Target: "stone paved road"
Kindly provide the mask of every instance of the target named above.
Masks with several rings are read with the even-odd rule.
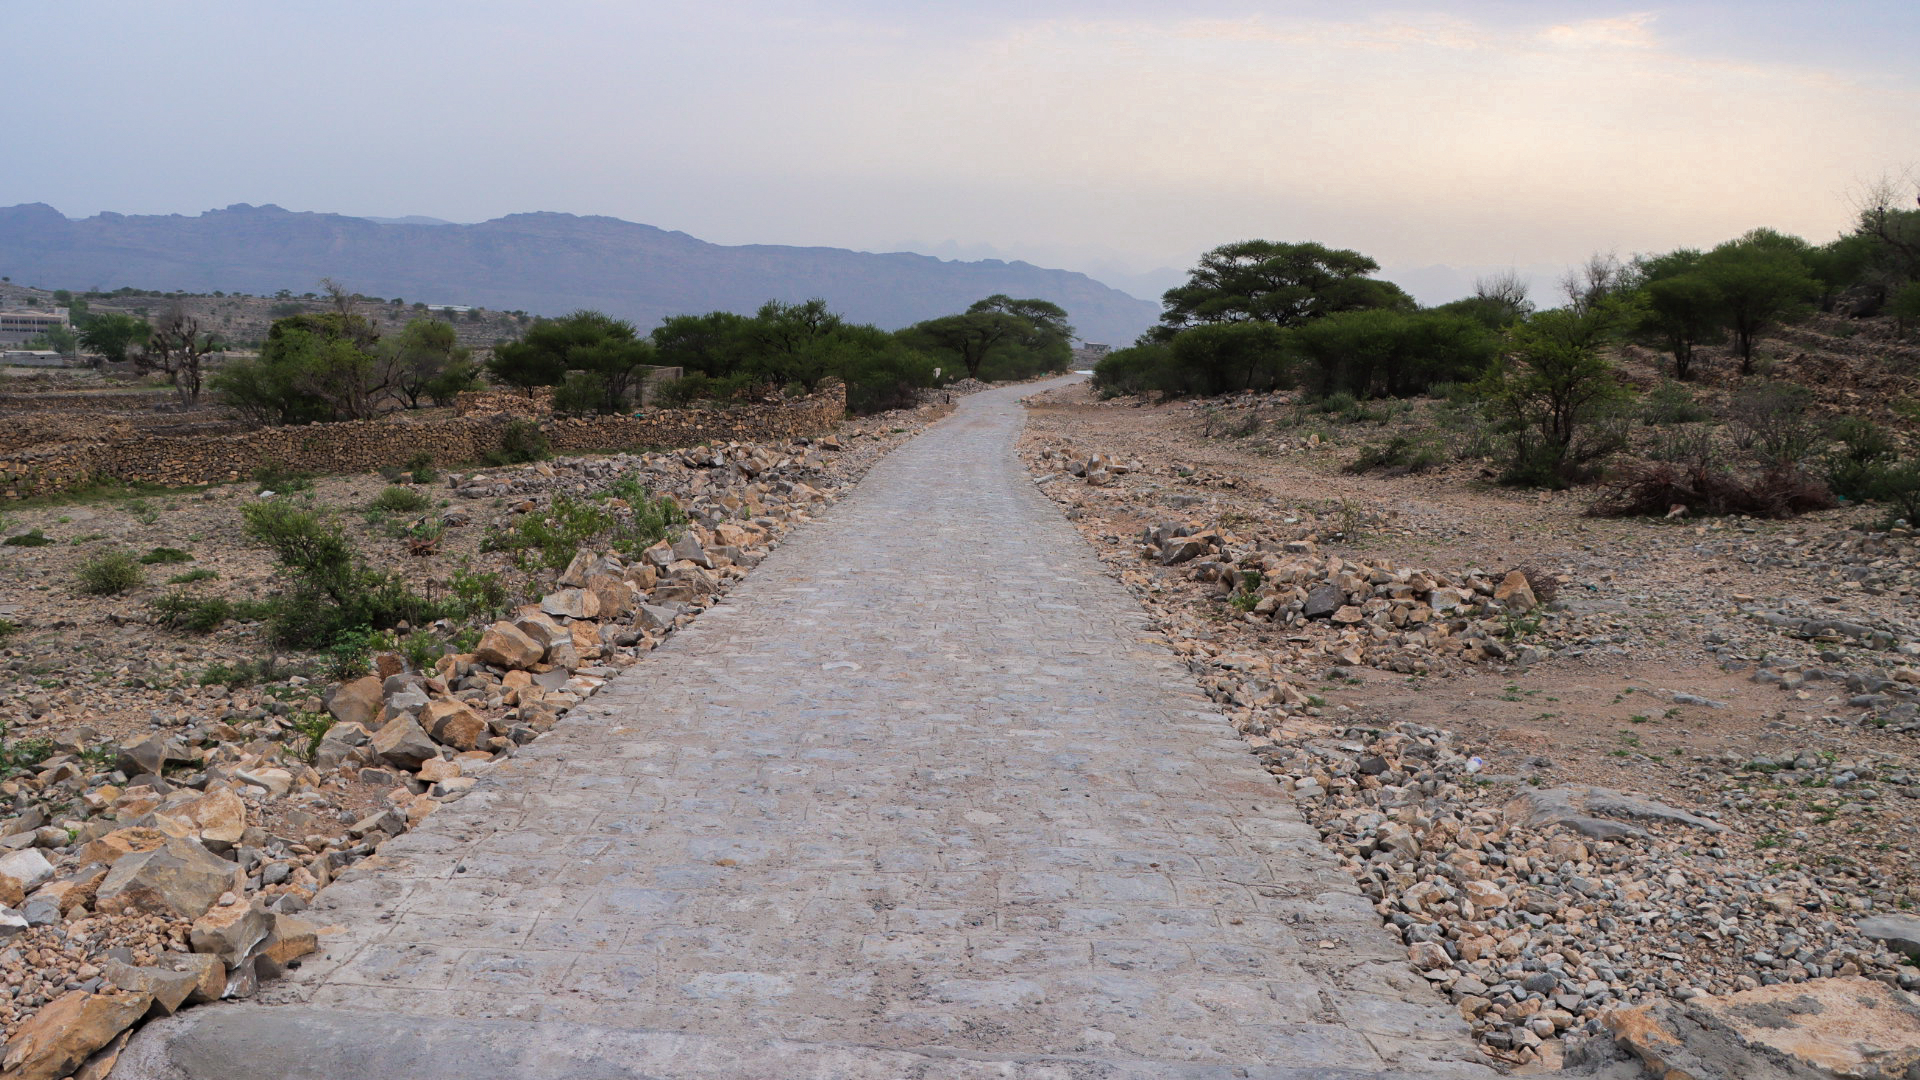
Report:
[[[1146,627],[1143,614],[1029,480],[1013,454],[1024,388],[970,396],[954,415],[882,461],[850,497],[779,549],[721,603],[478,787],[322,894],[315,918],[344,927],[269,1002],[191,1011],[176,1027],[149,1029],[120,1075],[212,1076],[264,1055],[282,1064],[251,1075],[340,1076],[440,1062],[445,1075],[769,1077],[1480,1076],[1464,1027],[1421,980],[1285,797]]]

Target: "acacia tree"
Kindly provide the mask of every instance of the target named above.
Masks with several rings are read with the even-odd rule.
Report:
[[[111,312],[89,319],[79,333],[80,344],[110,363],[125,363],[131,350],[147,341],[151,328],[146,321],[130,314]]]
[[[1562,487],[1588,465],[1619,447],[1620,435],[1603,423],[1609,407],[1625,393],[1599,346],[1606,334],[1610,305],[1603,305],[1585,314],[1566,308],[1541,313],[1513,328],[1506,357],[1491,368],[1477,388],[1511,437],[1511,456],[1503,477],[1506,482],[1524,486]]]
[[[1075,328],[1067,321],[1068,313],[1060,305],[1038,298],[1015,299],[1004,294],[995,294],[970,305],[968,314],[998,312],[1024,321],[1028,326],[1019,330],[1012,344],[1024,354],[1020,370],[1014,373],[1016,377],[1048,371],[1064,371],[1071,361]]]
[[[537,320],[520,341],[500,346],[488,364],[490,375],[502,382],[530,390],[538,386],[559,386],[555,404],[572,412],[617,412],[626,409],[633,390],[653,362],[652,344],[641,338],[633,324],[593,310],[579,310],[557,319]]]
[[[474,384],[478,372],[469,359],[470,351],[458,344],[457,332],[452,325],[429,318],[411,320],[402,331],[382,344],[379,354],[385,373],[385,381],[403,398],[408,408],[418,408],[422,396],[443,402]]]
[[[1743,238],[1720,245],[1700,259],[1698,273],[1720,293],[1722,314],[1741,360],[1740,373],[1747,376],[1753,373],[1753,350],[1758,336],[1805,305],[1820,290],[1797,251],[1777,233],[1757,229]]]
[[[1032,324],[1026,319],[996,310],[976,310],[961,314],[946,316],[917,324],[905,333],[910,339],[928,348],[955,356],[966,370],[968,378],[978,378],[982,366],[995,350],[1032,332]]]
[[[1649,282],[1645,289],[1645,305],[1636,329],[1647,340],[1657,341],[1668,350],[1673,359],[1673,374],[1676,379],[1686,382],[1691,376],[1697,347],[1721,339],[1724,331],[1725,298],[1713,282],[1700,273],[1692,272]]]
[[[160,372],[167,375],[184,405],[190,407],[198,403],[202,390],[204,357],[222,346],[214,333],[201,331],[198,318],[188,313],[183,305],[175,303],[167,308],[153,326],[141,351],[134,356],[135,369],[142,373]]]
[[[1316,243],[1285,243],[1251,240],[1220,246],[1204,254],[1190,274],[1188,283],[1169,290],[1162,296],[1164,309],[1156,335],[1163,340],[1188,327],[1209,323],[1261,321],[1289,327],[1333,312],[1382,307],[1411,308],[1414,302],[1395,285],[1368,277],[1380,269],[1376,261],[1353,250],[1332,249]]]

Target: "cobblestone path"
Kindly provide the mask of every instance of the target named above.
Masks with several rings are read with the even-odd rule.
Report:
[[[1028,479],[1013,452],[1025,388],[969,396],[954,415],[882,461],[849,498],[789,540],[726,598],[475,789],[324,892],[313,917],[342,930],[262,1003],[205,1008],[144,1032],[118,1076],[220,1076],[971,1078],[1482,1076],[1463,1025],[1422,980],[1286,798],[1144,623],[1144,614]]]

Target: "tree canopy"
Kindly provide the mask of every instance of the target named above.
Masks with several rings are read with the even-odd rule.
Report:
[[[1343,311],[1382,308],[1412,309],[1414,301],[1394,284],[1368,277],[1380,269],[1376,261],[1355,251],[1329,248],[1317,243],[1287,243],[1251,240],[1221,246],[1205,253],[1190,274],[1188,283],[1165,292],[1160,332],[1163,338],[1194,325],[1228,322],[1261,321],[1292,327],[1317,317]]]

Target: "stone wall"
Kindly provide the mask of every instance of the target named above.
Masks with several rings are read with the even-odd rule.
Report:
[[[0,393],[0,413],[8,414],[42,412],[84,413],[120,413],[145,410],[176,405],[179,399],[175,391],[169,388],[156,390],[26,393]]]
[[[385,466],[402,466],[424,452],[442,466],[475,461],[501,446],[503,434],[517,418],[501,412],[412,421],[399,414],[377,420],[262,429],[228,435],[168,435],[113,437],[84,442],[68,442],[0,455],[0,493],[9,498],[54,494],[95,479],[177,485],[235,482],[251,476],[264,465],[302,473],[325,474],[369,471]],[[638,416],[539,419],[556,452],[571,453],[696,445],[703,442],[776,440],[820,435],[832,430],[845,412],[845,388],[836,383],[805,399],[724,409],[645,410]]]

